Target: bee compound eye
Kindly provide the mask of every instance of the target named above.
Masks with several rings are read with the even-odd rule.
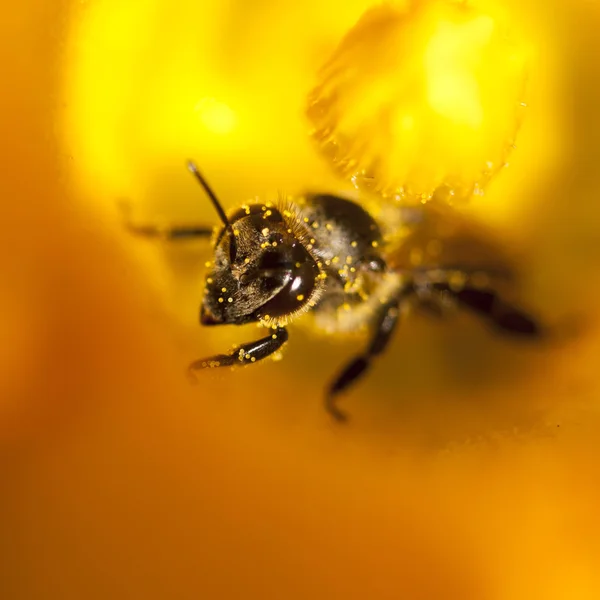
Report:
[[[293,266],[286,257],[284,251],[270,250],[263,254],[259,262],[258,268],[263,271],[284,270],[291,268]]]
[[[261,308],[261,312],[276,317],[281,317],[293,313],[302,307],[310,298],[316,286],[316,264],[307,261],[286,275],[286,280],[285,284],[279,292]]]

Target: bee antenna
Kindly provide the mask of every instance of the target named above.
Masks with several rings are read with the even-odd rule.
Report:
[[[197,166],[193,161],[189,160],[187,164],[189,170],[196,178],[210,199],[220,218],[226,227],[231,230],[232,229],[231,224],[217,197],[209,185],[200,172]]]

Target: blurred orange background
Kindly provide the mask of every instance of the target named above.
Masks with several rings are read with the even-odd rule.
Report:
[[[169,247],[130,239],[122,229],[116,202],[126,197],[139,220],[211,220],[215,217],[183,165],[188,156],[197,160],[229,207],[254,196],[308,188],[343,189],[309,143],[301,111],[319,66],[369,4],[366,0],[294,3],[101,1],[37,3],[29,0],[2,10],[3,233],[0,237],[0,333],[0,453],[3,486],[0,496],[0,597],[12,600],[40,598],[235,598],[588,599],[600,595],[600,487],[597,473],[600,387],[596,373],[600,342],[595,322],[600,268],[600,214],[595,167],[600,146],[598,30],[600,11],[593,3],[530,0],[506,4],[537,50],[531,71],[530,108],[510,165],[471,210],[524,256],[526,301],[552,322],[574,315],[584,324],[580,336],[548,351],[493,338],[467,315],[442,325],[418,318],[403,324],[390,350],[371,376],[343,401],[354,418],[348,427],[335,427],[321,408],[322,387],[349,354],[342,340],[328,346],[293,328],[284,361],[241,371],[208,374],[202,386],[190,389],[182,373],[188,361],[253,336],[252,327],[205,331],[196,324],[207,247],[198,242]]]

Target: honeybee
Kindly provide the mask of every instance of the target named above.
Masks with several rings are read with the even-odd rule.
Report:
[[[493,329],[515,336],[535,338],[542,334],[542,328],[536,319],[510,301],[499,292],[500,282],[511,279],[512,273],[496,248],[465,225],[449,226],[454,220],[432,205],[413,210],[410,231],[401,241],[390,243],[385,227],[357,202],[332,194],[311,194],[274,205],[268,202],[243,205],[227,214],[213,191],[194,163],[190,161],[188,167],[211,201],[220,220],[218,227],[184,227],[164,228],[128,225],[134,233],[171,239],[199,237],[212,239],[213,260],[205,281],[205,288],[200,310],[200,323],[205,326],[259,324],[266,330],[266,335],[238,346],[232,351],[196,360],[189,365],[190,375],[207,368],[248,365],[270,357],[281,349],[288,340],[288,324],[308,313],[313,316],[316,326],[331,334],[367,329],[369,339],[367,345],[334,375],[325,393],[325,408],[335,420],[344,422],[348,416],[338,406],[339,396],[366,374],[375,359],[387,349],[405,308],[415,306],[440,315],[449,309],[462,307],[475,313]],[[443,247],[444,239],[452,239],[453,260]]]

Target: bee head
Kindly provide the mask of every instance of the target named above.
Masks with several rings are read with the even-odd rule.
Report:
[[[221,324],[241,324],[263,320],[271,322],[276,322],[294,314],[309,302],[317,287],[319,270],[314,260],[296,236],[291,233],[279,210],[259,204],[239,210],[229,218],[230,227],[224,227],[217,239],[214,249],[214,265],[206,280],[206,286],[201,312],[201,322],[206,325]]]
[[[205,290],[200,313],[200,320],[203,325],[240,324],[262,321],[275,324],[283,322],[309,304],[318,290],[320,270],[312,256],[294,233],[279,210],[273,207],[259,204],[243,207],[227,217],[214,195],[194,165],[190,163],[190,169],[204,187],[212,201],[224,225],[217,236],[214,244],[212,270],[207,274]]]

